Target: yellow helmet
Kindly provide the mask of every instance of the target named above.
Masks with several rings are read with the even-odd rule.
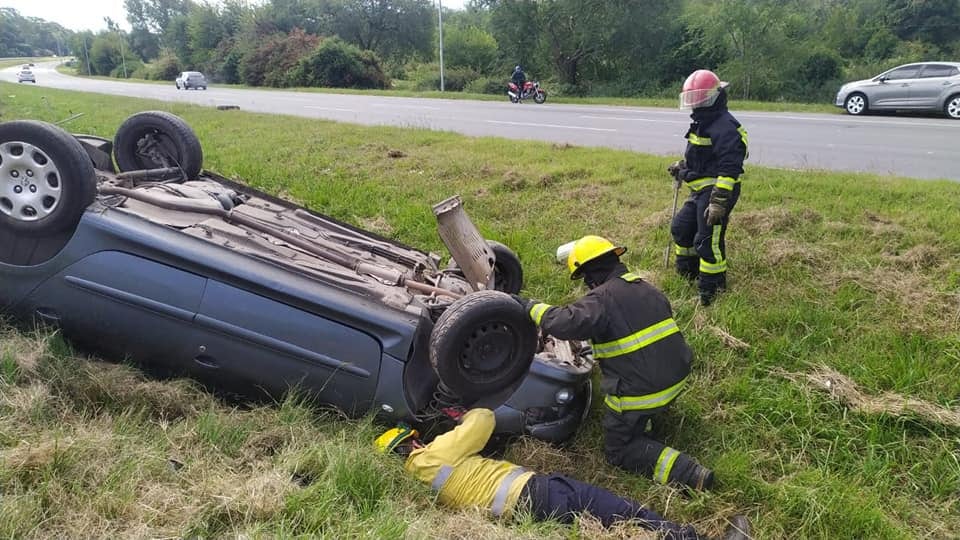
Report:
[[[377,450],[382,453],[388,453],[394,450],[401,443],[408,439],[418,437],[419,433],[415,430],[401,423],[400,425],[385,432],[373,442]]]
[[[605,238],[598,236],[588,235],[581,238],[575,242],[567,258],[567,264],[571,279],[574,280],[581,279],[583,274],[582,269],[583,265],[608,253],[612,252],[619,257],[626,252],[626,247],[616,246],[611,242]]]

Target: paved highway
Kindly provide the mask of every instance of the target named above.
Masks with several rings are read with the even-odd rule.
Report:
[[[517,139],[531,139],[587,146],[602,146],[670,156],[682,153],[682,137],[689,122],[687,115],[679,110],[631,107],[547,104],[496,102],[330,94],[212,87],[206,91],[177,91],[172,81],[166,85],[113,81],[66,76],[55,71],[52,62],[36,66],[37,86],[208,105],[238,105],[242,110],[293,115],[372,125],[390,125],[452,131],[475,136],[499,136]],[[750,163],[801,170],[814,169],[870,172],[920,178],[944,178],[960,180],[959,121],[944,118],[880,116],[857,118],[842,115],[751,112],[738,112],[734,103],[734,113],[749,131]],[[0,79],[16,83],[17,66],[0,71]]]

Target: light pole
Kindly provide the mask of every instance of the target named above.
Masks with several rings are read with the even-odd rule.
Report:
[[[440,91],[444,92],[444,72],[443,49],[443,38],[442,15],[442,0],[438,0],[439,39],[439,50],[440,72]]]
[[[125,64],[125,58],[124,51],[123,47],[124,37],[122,32],[118,32],[120,40],[120,46],[121,58],[123,69],[124,79],[128,78],[127,72]]]

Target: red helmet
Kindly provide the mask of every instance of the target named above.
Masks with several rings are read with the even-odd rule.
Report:
[[[726,87],[729,83],[720,81],[716,74],[709,70],[701,69],[694,72],[688,76],[683,85],[682,91],[679,96],[680,100],[680,108],[686,110],[704,107],[708,107],[714,104],[719,94],[719,90]]]

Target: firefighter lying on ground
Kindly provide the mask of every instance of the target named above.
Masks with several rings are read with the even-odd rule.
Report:
[[[631,272],[619,259],[626,250],[599,236],[586,236],[573,243],[567,259],[571,280],[583,279],[591,291],[574,303],[563,306],[552,306],[513,295],[544,333],[565,340],[590,340],[602,374],[601,389],[605,395],[606,412],[603,420],[605,456],[609,463],[629,471],[646,475],[663,484],[677,483],[699,490],[711,489],[715,475],[691,457],[665,445],[653,436],[654,421],[683,389],[690,371],[692,353],[673,318],[671,304],[660,291]]]
[[[447,414],[461,423],[454,429],[437,437],[427,446],[418,440],[418,433],[405,425],[391,429],[376,439],[375,446],[382,453],[394,452],[406,457],[405,469],[416,478],[432,487],[441,503],[454,508],[477,507],[490,510],[495,517],[509,517],[519,512],[530,512],[536,521],[553,519],[570,524],[578,513],[587,512],[599,519],[604,526],[623,521],[634,520],[642,527],[662,533],[664,538],[679,540],[704,538],[692,528],[669,521],[635,501],[618,496],[604,489],[558,474],[540,474],[504,461],[482,457],[478,454],[486,445],[495,428],[495,416],[489,409],[475,409],[465,412],[447,409]],[[743,515],[730,517],[730,524],[724,536],[725,540],[749,539],[749,523]]]

